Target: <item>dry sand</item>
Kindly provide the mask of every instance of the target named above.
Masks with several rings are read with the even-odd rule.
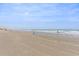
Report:
[[[62,55],[66,56],[70,56],[75,55],[73,56],[77,55],[75,56],[79,55],[79,37],[77,36],[65,34],[52,34],[52,36],[43,35],[39,34],[41,35],[37,34],[33,35],[33,33],[31,32],[24,32],[10,31],[6,31],[0,30],[0,55],[3,56],[61,56],[59,55],[64,56]]]

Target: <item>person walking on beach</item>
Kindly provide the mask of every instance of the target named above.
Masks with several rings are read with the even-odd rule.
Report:
[[[59,29],[57,29],[57,33],[59,33]]]
[[[35,32],[33,30],[33,35],[35,35]]]

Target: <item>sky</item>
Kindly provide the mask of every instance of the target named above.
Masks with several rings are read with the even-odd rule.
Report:
[[[31,29],[79,29],[79,4],[77,3],[69,3],[71,4],[67,3],[0,3],[0,26],[11,27],[16,28]]]

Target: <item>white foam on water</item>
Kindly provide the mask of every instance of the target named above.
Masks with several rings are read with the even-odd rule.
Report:
[[[59,31],[59,33],[64,34],[70,34],[75,35],[79,35],[79,31]],[[40,31],[34,31],[37,32],[48,33],[57,33],[56,29],[55,31],[50,31],[44,30],[46,31],[42,30],[38,30]]]
[[[38,30],[40,31],[36,31],[34,32],[39,32],[50,33],[56,33],[56,31],[48,31],[44,30],[46,31],[42,30]]]
[[[65,32],[63,33],[75,35],[79,35],[79,31],[68,31],[70,32]]]

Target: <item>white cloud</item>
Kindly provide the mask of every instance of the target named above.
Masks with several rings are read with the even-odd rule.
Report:
[[[29,15],[31,13],[28,12],[23,13],[25,14],[25,16]]]

